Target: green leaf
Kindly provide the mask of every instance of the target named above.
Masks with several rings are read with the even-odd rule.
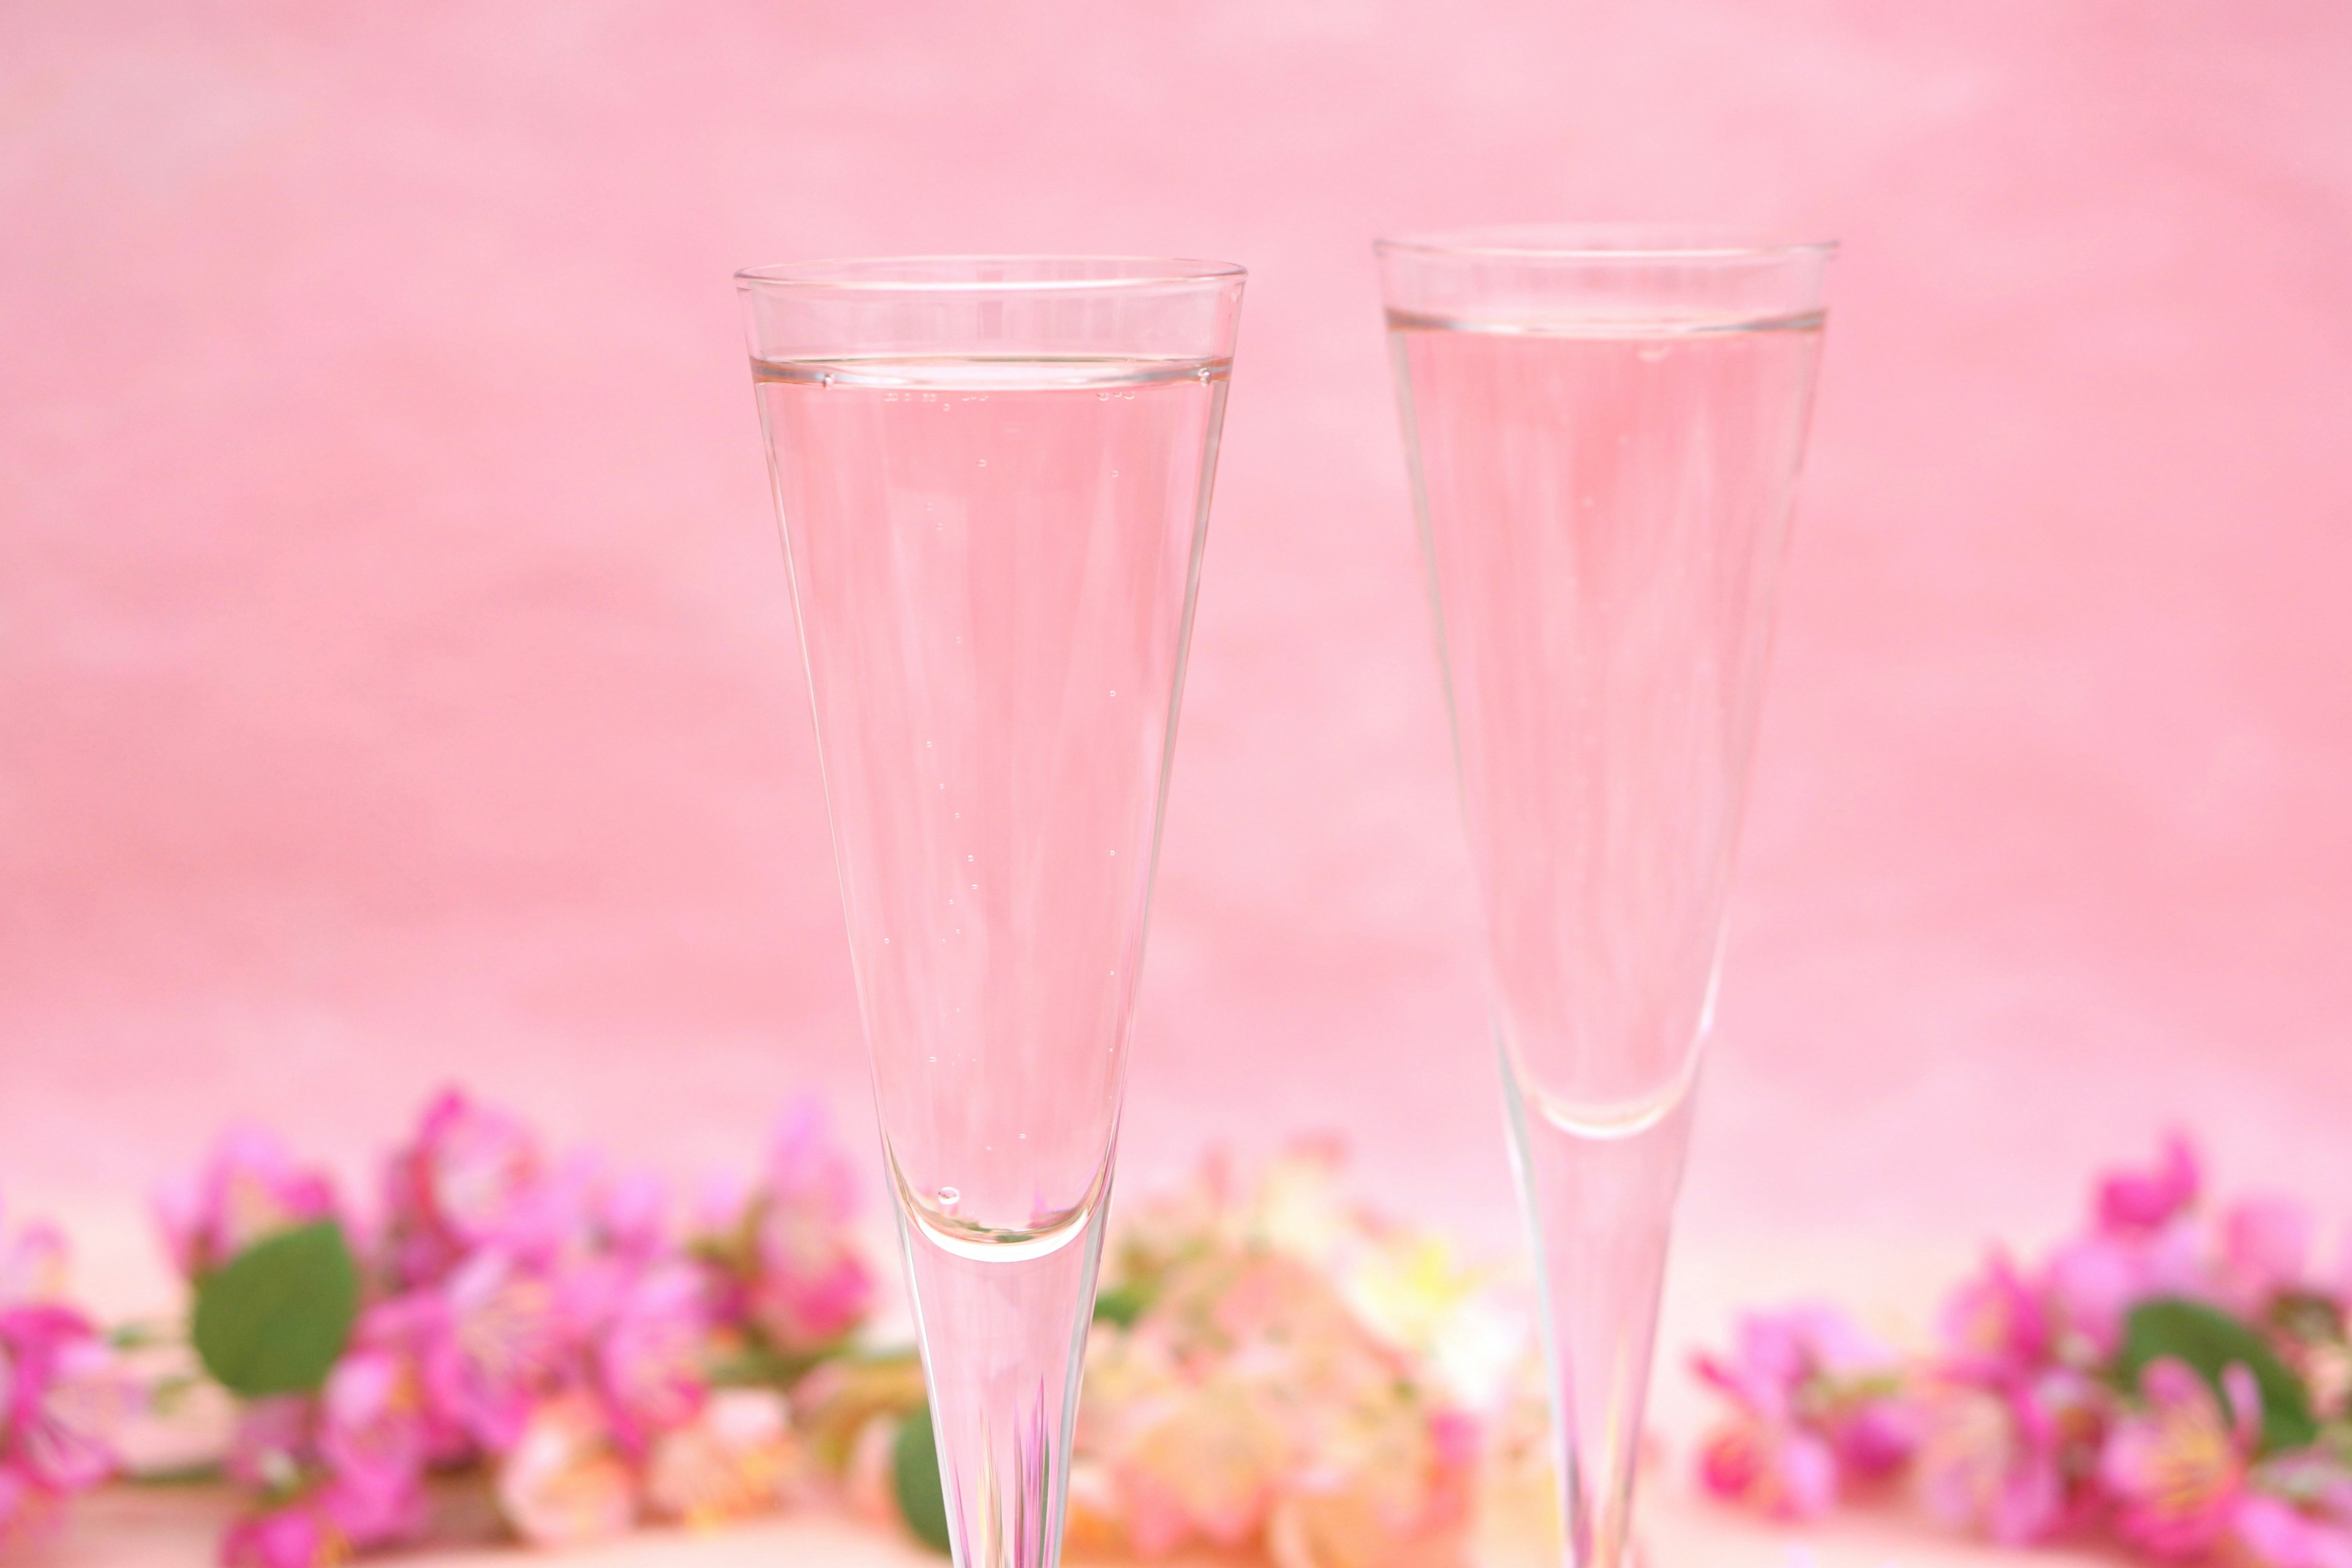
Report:
[[[358,1307],[358,1272],[342,1229],[336,1221],[323,1220],[284,1231],[255,1243],[201,1282],[196,1295],[192,1338],[206,1372],[229,1390],[248,1398],[315,1390],[322,1384],[348,1342]]]
[[[898,1432],[893,1453],[893,1489],[899,1511],[915,1536],[941,1555],[951,1554],[950,1538],[933,1424],[927,1405],[916,1407],[908,1414]]]
[[[2243,1364],[2253,1378],[2260,1394],[2263,1420],[2261,1447],[2264,1452],[2307,1446],[2319,1435],[2306,1390],[2259,1332],[2238,1319],[2201,1302],[2178,1298],[2158,1298],[2141,1302],[2130,1310],[2115,1373],[2126,1389],[2137,1391],[2144,1369],[2154,1360],[2168,1356],[2182,1362],[2202,1376],[2226,1405],[2221,1375],[2230,1364]]]
[[[1151,1304],[1157,1293],[1151,1287],[1139,1280],[1131,1280],[1098,1292],[1092,1315],[1095,1321],[1110,1322],[1121,1328],[1130,1328]]]

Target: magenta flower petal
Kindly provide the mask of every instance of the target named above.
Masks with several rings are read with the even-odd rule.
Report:
[[[59,1516],[54,1494],[38,1485],[31,1476],[11,1459],[0,1458],[0,1549],[44,1535],[55,1526]]]
[[[680,1264],[654,1269],[632,1281],[596,1342],[596,1375],[618,1438],[631,1453],[641,1452],[650,1437],[689,1422],[700,1409],[706,1392],[702,1365],[706,1320],[702,1280],[695,1271]]]
[[[1916,1414],[1904,1400],[1890,1396],[1864,1403],[1835,1428],[1836,1453],[1844,1473],[1861,1479],[1876,1479],[1895,1474],[1911,1458],[1918,1440]]]
[[[241,1407],[225,1465],[230,1478],[247,1490],[273,1494],[289,1493],[298,1486],[316,1458],[317,1400],[308,1395],[287,1394],[249,1401]]]
[[[2230,1531],[2238,1543],[2252,1560],[2267,1568],[2352,1568],[2352,1524],[2304,1512],[2284,1500],[2251,1491],[2239,1499],[2231,1514]]]
[[[2119,1170],[2106,1174],[2099,1183],[2096,1209],[2099,1224],[2105,1229],[2126,1232],[2151,1231],[2161,1227],[2197,1201],[2201,1184],[2200,1163],[2193,1146],[2182,1134],[2173,1133],[2166,1139],[2157,1166],[2147,1171]]]
[[[362,1484],[342,1476],[334,1476],[318,1494],[315,1506],[340,1536],[356,1549],[364,1550],[414,1541],[425,1534],[430,1521],[430,1507],[419,1474],[413,1474],[398,1483],[386,1485],[381,1476]]]
[[[2120,1537],[2160,1558],[2187,1558],[2201,1554],[2220,1540],[2233,1516],[2244,1480],[2260,1404],[2242,1367],[2229,1392],[2233,1410],[2226,1413],[2202,1378],[2186,1364],[2168,1357],[2150,1363],[2141,1376],[2142,1409],[2116,1422],[2100,1458],[2100,1478],[2116,1504],[2116,1529]]]
[[[236,1522],[224,1541],[221,1559],[224,1568],[327,1568],[349,1561],[351,1544],[337,1524],[315,1499],[305,1498],[284,1507],[247,1516]]]
[[[135,1391],[114,1356],[86,1318],[71,1308],[44,1303],[0,1308],[0,1449],[27,1482],[42,1491],[61,1494],[87,1489],[111,1476],[118,1463],[112,1443],[136,1405]]]
[[[857,1186],[851,1165],[830,1139],[820,1102],[803,1099],[790,1109],[771,1149],[765,1189],[757,1195],[751,1279],[745,1282],[743,1310],[774,1345],[791,1353],[821,1350],[852,1330],[870,1310],[874,1279],[847,1227],[856,1209]]]
[[[5,1205],[0,1204],[0,1307],[55,1300],[63,1295],[69,1250],[63,1234],[51,1225],[32,1222],[12,1231],[7,1227]]]
[[[1719,1430],[1707,1439],[1701,1450],[1700,1480],[1716,1496],[1776,1518],[1801,1521],[1824,1514],[1835,1500],[1839,1469],[1832,1448],[1818,1436],[1792,1427],[1766,1422],[1741,1421]]]
[[[154,1209],[175,1265],[184,1276],[192,1279],[223,1266],[256,1242],[279,1231],[338,1214],[339,1205],[331,1180],[321,1169],[299,1164],[273,1132],[246,1126],[223,1134],[197,1175],[158,1193]]]
[[[354,1542],[370,1543],[397,1538],[419,1507],[417,1495],[431,1445],[421,1372],[411,1359],[385,1350],[363,1349],[349,1353],[331,1373],[320,1397],[319,1448],[337,1489],[334,1514]]]
[[[2120,1343],[2123,1322],[2132,1304],[2149,1292],[2150,1272],[2143,1246],[2100,1231],[2061,1245],[2051,1257],[2043,1271],[2042,1297],[2056,1333],[2078,1339],[2083,1351],[2096,1360],[2111,1356]]]
[[[2030,1288],[2005,1254],[1997,1250],[1989,1258],[1983,1273],[1958,1288],[1947,1301],[1940,1325],[1954,1364],[1972,1375],[1998,1377],[2021,1376],[2042,1364],[2050,1350],[2050,1321],[2040,1296]]]
[[[2025,1380],[1987,1383],[1957,1377],[1937,1386],[1924,1407],[1916,1473],[1921,1499],[1929,1512],[1954,1528],[1974,1530],[2002,1545],[2021,1545],[2048,1538],[2070,1517],[2063,1414],[2073,1396],[2068,1388]]]
[[[445,1397],[445,1391],[455,1384],[455,1358],[449,1348],[456,1334],[455,1312],[445,1294],[436,1289],[394,1296],[367,1308],[354,1330],[351,1357],[377,1353],[390,1358],[401,1367],[407,1392],[415,1401],[415,1416],[428,1463],[454,1463],[469,1456],[474,1445],[455,1397]]]
[[[497,1110],[477,1106],[458,1090],[449,1089],[427,1108],[414,1143],[394,1152],[385,1170],[385,1209],[396,1282],[408,1287],[436,1282],[475,1248],[538,1229],[534,1203],[540,1195],[545,1163],[537,1141],[523,1122]]]
[[[474,1254],[443,1287],[448,1311],[423,1364],[429,1397],[479,1445],[496,1454],[516,1442],[534,1400],[553,1384],[563,1364],[566,1340],[555,1289],[548,1280],[499,1250]]]

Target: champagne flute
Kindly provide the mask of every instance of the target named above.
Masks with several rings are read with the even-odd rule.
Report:
[[[888,1173],[908,1265],[958,1568],[1044,1568],[1060,1555],[1067,1455],[1111,1176],[1130,1026],[1212,480],[1244,276],[1237,266],[1181,260],[1066,258],[923,258],[785,265],[739,273],[776,504],[782,522]]]
[[[1726,899],[1822,332],[1826,245],[1756,245],[1710,236],[1583,227],[1475,231],[1382,241],[1376,247],[1485,933],[1515,1163],[1538,1253],[1568,1543],[1578,1568],[1616,1568],[1624,1549],[1658,1301],[1702,1046],[1712,1011]]]

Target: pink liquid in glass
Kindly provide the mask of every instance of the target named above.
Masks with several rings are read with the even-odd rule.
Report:
[[[755,366],[810,674],[856,973],[891,1171],[910,1219],[950,1254],[995,1263],[1044,1257],[1077,1234],[1106,1196],[1167,768],[1227,370],[1223,362],[875,358]]]
[[[1519,1091],[1546,1121],[1601,1136],[1634,1130],[1673,1110],[1687,1090],[1706,1022],[1771,617],[1821,335],[1816,315],[1744,326],[1580,325],[1570,331],[1507,331],[1398,321],[1391,332],[1410,407],[1469,835],[1484,906],[1502,1043]]]

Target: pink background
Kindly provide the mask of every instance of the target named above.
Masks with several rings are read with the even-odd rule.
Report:
[[[1399,1205],[1496,1237],[1511,1224],[1466,885],[1367,245],[1382,229],[1554,217],[1727,217],[1832,232],[1845,242],[1687,1215],[1697,1239],[1758,1228],[1977,1232],[2059,1219],[2087,1166],[2187,1119],[2237,1175],[2352,1194],[2352,10],[2337,1],[1988,0],[1958,6],[1828,0],[1318,0],[169,5],[125,2],[0,8],[0,1180],[25,1194],[136,1194],[236,1115],[268,1118],[354,1164],[448,1077],[676,1170],[743,1159],[789,1089],[823,1087],[866,1143],[862,1061],[814,755],[728,273],[754,260],[926,250],[1174,251],[1253,268],[1172,797],[1129,1124],[1131,1174],[1148,1180],[1217,1134],[1252,1149],[1318,1124],[1351,1133],[1370,1184]]]

